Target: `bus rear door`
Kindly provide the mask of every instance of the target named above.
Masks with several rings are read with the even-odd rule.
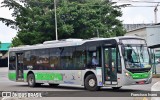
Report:
[[[22,53],[16,53],[16,63],[17,61],[16,68],[16,81],[24,81],[23,70],[23,58],[24,54]]]

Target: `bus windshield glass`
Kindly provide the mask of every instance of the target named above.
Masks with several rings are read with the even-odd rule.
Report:
[[[151,67],[150,62],[149,56],[148,49],[146,45],[147,44],[124,44],[124,54],[125,52],[124,60],[126,65],[126,69],[136,69],[145,68],[149,68]]]

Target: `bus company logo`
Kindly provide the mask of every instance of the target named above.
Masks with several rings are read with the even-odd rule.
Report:
[[[73,74],[72,76],[72,80],[75,80],[75,76]]]
[[[11,92],[2,92],[2,97],[11,97]]]

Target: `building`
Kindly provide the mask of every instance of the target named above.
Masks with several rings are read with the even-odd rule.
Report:
[[[145,26],[141,28],[135,29],[132,30],[127,32],[125,35],[128,36],[139,36],[145,39],[146,39],[148,46],[148,47],[153,48],[159,48],[160,46],[160,25],[152,25],[150,26]]]
[[[123,26],[126,30],[127,32],[141,28],[148,26],[154,25],[150,23],[151,24],[123,24]]]
[[[7,67],[8,65],[8,51],[11,44],[12,43],[0,43],[0,67]]]

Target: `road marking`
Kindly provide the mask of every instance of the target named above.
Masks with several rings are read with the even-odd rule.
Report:
[[[152,91],[160,91],[160,81],[156,82],[156,83],[152,85],[151,90]]]
[[[145,96],[142,100],[148,100]]]

